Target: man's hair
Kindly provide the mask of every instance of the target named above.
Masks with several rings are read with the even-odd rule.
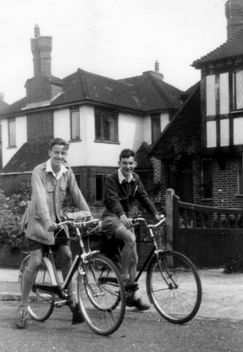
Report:
[[[69,147],[69,145],[64,139],[60,138],[54,138],[50,140],[49,143],[49,150],[51,150],[52,149],[54,145],[63,145],[66,149],[67,151]]]
[[[119,157],[119,161],[123,158],[135,157],[135,152],[133,150],[129,149],[123,149],[120,154]]]

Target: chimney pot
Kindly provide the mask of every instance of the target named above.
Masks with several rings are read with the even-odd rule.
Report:
[[[159,62],[157,59],[155,62],[155,72],[159,73]]]
[[[34,28],[34,34],[35,38],[36,38],[40,36],[40,28],[38,24],[36,24]]]

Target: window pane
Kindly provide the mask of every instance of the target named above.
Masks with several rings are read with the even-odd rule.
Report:
[[[202,194],[203,198],[212,198],[212,178],[211,161],[209,160],[202,160]]]
[[[238,71],[240,72],[236,72],[236,109],[238,109],[243,108],[243,71]]]
[[[243,128],[243,117],[239,118],[235,118],[233,122],[233,131],[234,145],[241,144],[243,144],[243,132],[242,134]]]
[[[207,116],[212,116],[216,115],[216,84],[215,75],[210,75],[206,77],[206,112]]]
[[[96,201],[101,201],[103,200],[104,184],[104,175],[96,175]]]
[[[80,116],[79,111],[71,111],[71,140],[81,139],[80,138]]]
[[[16,146],[16,129],[15,120],[10,120],[8,124],[9,140],[9,146]]]
[[[225,114],[229,113],[229,75],[228,73],[224,73],[219,75],[219,79],[220,99],[220,114]]]
[[[118,141],[118,117],[116,112],[114,112],[107,110],[102,110],[96,109],[95,112],[95,133],[96,139],[100,140],[109,141]]]
[[[151,116],[151,121],[152,137],[152,143],[154,143],[158,138],[161,132],[161,127],[160,114],[156,114],[156,117],[155,115]]]
[[[216,147],[216,121],[207,121],[207,125],[206,123],[207,129],[207,147]]]
[[[220,146],[228,146],[229,144],[229,119],[222,119],[224,120],[220,120]]]

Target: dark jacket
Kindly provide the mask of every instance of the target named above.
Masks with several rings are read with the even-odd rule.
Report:
[[[105,209],[103,215],[103,217],[110,215],[111,212],[119,217],[123,214],[127,215],[131,209],[133,201],[137,199],[144,207],[147,210],[153,215],[158,213],[153,203],[149,198],[147,193],[145,190],[140,178],[138,174],[133,173],[134,180],[129,183],[128,182],[124,182],[120,184],[118,176],[118,171],[117,171],[106,177],[105,186],[105,197],[104,201]]]

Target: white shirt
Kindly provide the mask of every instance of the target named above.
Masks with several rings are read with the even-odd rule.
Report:
[[[51,165],[51,159],[49,159],[46,163],[46,172],[51,172],[56,179],[59,180],[63,174],[67,172],[69,170],[62,164],[61,163],[60,169],[57,175],[54,172]]]
[[[134,178],[132,174],[131,173],[127,179],[122,173],[120,167],[118,170],[118,176],[119,182],[121,185],[124,180],[129,183],[134,180]]]

